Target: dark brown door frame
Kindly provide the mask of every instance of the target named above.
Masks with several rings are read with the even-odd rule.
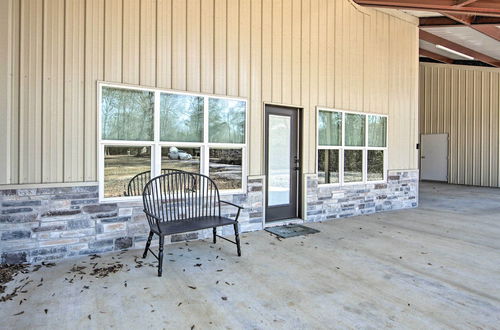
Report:
[[[292,218],[302,218],[302,179],[303,157],[303,129],[302,125],[303,119],[303,109],[295,106],[286,105],[271,103],[264,103],[264,135],[264,156],[265,182],[265,203],[264,207],[265,211],[265,217],[264,222],[268,223],[285,219],[267,220],[268,212],[268,145],[269,147],[268,138],[268,107],[279,108],[290,111],[296,111],[296,138],[297,136],[296,146],[299,162],[293,166],[299,169],[295,171],[296,175],[296,187],[295,198],[296,207],[295,214]]]

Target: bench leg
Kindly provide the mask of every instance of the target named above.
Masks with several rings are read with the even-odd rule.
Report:
[[[159,262],[158,269],[158,276],[161,277],[162,275],[163,256],[164,242],[164,236],[160,236],[159,243],[159,247],[158,264]]]
[[[216,244],[216,227],[214,227],[213,230],[213,243]]]
[[[143,254],[143,258],[146,258],[147,256],[148,250],[150,247],[153,236],[153,232],[151,230],[149,234],[149,235],[144,252]]]
[[[240,237],[239,239],[239,228],[238,223],[235,223],[234,226],[235,236],[237,248],[237,252],[238,256],[241,256]]]

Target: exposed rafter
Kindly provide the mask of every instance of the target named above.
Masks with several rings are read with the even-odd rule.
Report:
[[[359,5],[377,7],[383,8],[402,9],[425,11],[442,12],[458,14],[469,14],[491,16],[500,16],[500,1],[496,0],[478,0],[470,2],[469,1],[449,0],[367,0],[353,0]]]
[[[442,38],[423,30],[420,30],[419,35],[420,35],[420,39],[436,45],[440,45],[461,53],[472,57],[477,60],[491,65],[496,67],[500,67],[500,61],[496,60],[496,59],[463,46]]]
[[[430,51],[420,48],[419,50],[419,54],[422,56],[430,58],[438,61],[443,63],[452,64],[454,60],[439,54],[434,53]]]
[[[451,18],[442,16],[437,16],[435,17],[422,17],[418,20],[420,20],[420,27],[433,27],[454,26],[461,26],[461,23]],[[477,26],[484,25],[491,25],[493,26],[500,25],[500,17],[482,16],[473,16],[471,23],[471,25]]]

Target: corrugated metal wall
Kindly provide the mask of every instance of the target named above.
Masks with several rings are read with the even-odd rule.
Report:
[[[418,57],[417,22],[406,17],[358,7],[347,0],[5,0],[0,5],[2,32],[0,62],[8,64],[7,72],[1,72],[0,82],[7,92],[0,99],[2,103],[0,183],[33,183],[95,181],[97,164],[96,153],[96,81],[101,80],[199,92],[246,97],[250,99],[250,174],[261,174],[263,155],[263,101],[292,105],[305,108],[304,129],[305,173],[315,172],[315,107],[319,105],[342,109],[389,114],[389,168],[394,169],[416,168]]]
[[[500,187],[500,138],[499,134],[500,122],[500,69],[421,63],[420,68],[420,134],[449,133],[449,183],[460,184]]]

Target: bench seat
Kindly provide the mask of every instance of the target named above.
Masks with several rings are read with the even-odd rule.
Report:
[[[237,221],[226,217],[218,216],[203,216],[201,217],[197,217],[184,220],[173,221],[163,222],[159,223],[160,230],[163,235],[169,235],[188,232],[211,228],[228,225],[232,225],[237,224]],[[152,230],[157,234],[159,234],[157,230]]]

